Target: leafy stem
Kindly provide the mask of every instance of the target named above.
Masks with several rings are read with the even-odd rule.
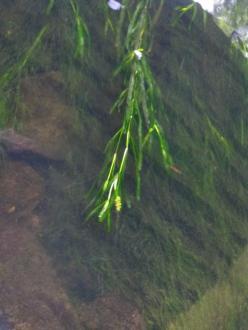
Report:
[[[149,38],[152,21],[149,15],[148,9],[151,5],[151,0],[144,0],[139,2],[132,14],[127,28],[124,40],[120,41],[122,34],[124,16],[127,15],[127,6],[121,15],[119,28],[117,34],[116,46],[124,45],[124,51],[120,47],[119,54],[125,54],[119,66],[115,72],[115,75],[122,74],[124,78],[124,88],[119,95],[110,112],[118,111],[123,113],[122,125],[109,142],[106,149],[107,159],[102,173],[103,181],[101,178],[98,191],[93,197],[91,204],[91,211],[88,217],[97,215],[101,223],[106,222],[108,230],[111,226],[111,214],[114,207],[117,212],[120,212],[124,197],[123,189],[124,179],[127,167],[128,159],[132,155],[134,160],[136,185],[136,197],[140,200],[141,186],[141,175],[145,148],[148,142],[151,141],[152,136],[156,136],[159,144],[162,158],[165,169],[169,171],[172,166],[172,159],[170,155],[168,145],[162,129],[159,124],[156,118],[160,103],[160,93],[147,60],[145,50],[149,48]],[[130,2],[125,1],[125,7]]]

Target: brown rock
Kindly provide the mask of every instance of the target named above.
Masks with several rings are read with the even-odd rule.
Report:
[[[8,321],[14,325],[12,329],[39,330],[47,330],[80,329],[77,321],[77,317],[62,287],[47,255],[31,231],[21,225],[0,222],[0,309],[8,317]]]
[[[27,114],[23,123],[22,134],[36,142],[31,147],[35,146],[35,150],[37,150],[41,153],[52,159],[61,160],[67,159],[68,155],[71,151],[72,143],[71,139],[75,131],[75,113],[72,107],[66,104],[61,91],[63,91],[63,80],[61,74],[57,72],[49,72],[51,73],[42,74],[32,77],[28,77],[23,80],[21,86],[21,90],[23,105],[26,110]]]
[[[43,197],[44,192],[43,179],[29,166],[21,162],[9,162],[5,167],[1,169],[0,178],[0,210],[1,214],[0,221],[0,310],[4,316],[3,321],[11,325],[11,329],[20,330],[52,330],[81,329],[75,312],[72,306],[44,249],[34,233],[40,225],[40,218],[33,212]],[[23,221],[13,221],[22,218]]]
[[[39,174],[35,171],[29,166],[21,162],[10,162],[1,170],[0,175],[0,215],[6,219],[10,217],[17,220],[21,217],[26,216],[31,214],[32,212],[42,199],[44,187],[43,186],[43,181]]]
[[[14,129],[5,129],[0,132],[0,143],[4,146],[5,150],[8,154],[14,154],[18,155],[25,154],[27,153],[37,155],[46,158],[51,158],[52,155],[46,152],[46,148],[45,148],[35,141],[35,140],[17,133]]]
[[[145,326],[144,321],[140,313],[135,306],[121,297],[108,295],[110,296],[103,296],[98,298],[93,302],[89,304],[82,304],[82,312],[81,316],[82,322],[87,329],[96,330],[145,330]]]
[[[15,130],[10,128],[11,129],[6,129],[1,131],[0,134],[0,143],[3,144],[6,149],[7,152],[14,152],[33,151],[33,143],[31,139],[20,135],[15,132]]]

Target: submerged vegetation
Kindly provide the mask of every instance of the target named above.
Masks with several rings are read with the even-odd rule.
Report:
[[[162,0],[155,11],[150,0],[143,0],[137,5],[128,0],[122,5],[112,7],[121,11],[117,29],[113,28],[113,24],[107,13],[106,26],[111,26],[116,36],[116,51],[121,63],[115,71],[114,76],[121,74],[123,81],[123,89],[111,109],[111,113],[118,110],[122,115],[121,126],[107,144],[106,151],[106,160],[98,180],[92,194],[90,203],[88,207],[88,219],[96,215],[101,223],[106,221],[108,230],[111,226],[111,215],[113,207],[119,213],[126,198],[123,189],[126,170],[131,153],[134,160],[136,187],[136,198],[140,201],[141,189],[141,175],[144,155],[144,151],[152,148],[152,139],[157,138],[164,166],[168,172],[173,171],[178,174],[182,173],[173,163],[167,140],[157,117],[159,112],[164,111],[164,106],[160,94],[159,88],[154,78],[148,59],[152,50],[152,32],[155,24],[158,19],[164,4]],[[3,74],[0,80],[0,88],[2,92],[1,113],[2,127],[6,125],[9,119],[4,92],[15,79],[20,79],[22,72],[34,54],[35,50],[40,44],[49,27],[47,23],[38,33],[33,43],[19,61]],[[90,36],[87,25],[80,12],[79,6],[76,0],[69,1],[73,16],[75,32],[74,36],[75,48],[74,55],[75,59],[82,59],[89,50]],[[197,4],[191,4],[185,7],[179,6],[175,8],[179,13],[175,17],[173,25],[187,13],[191,14],[190,29],[197,14]],[[209,126],[216,137],[227,147],[227,143],[223,137],[208,119]],[[45,11],[49,16],[57,3],[53,0],[50,0]],[[204,11],[203,16],[204,27],[206,25],[207,17]]]
[[[47,32],[48,27],[46,24],[39,32],[35,38],[32,44],[24,53],[20,58],[17,63],[11,65],[9,69],[1,75],[0,80],[0,128],[6,127],[9,121],[15,122],[17,114],[16,111],[11,111],[11,107],[15,109],[16,102],[18,102],[18,94],[19,82],[22,75],[23,71],[28,63],[34,54],[35,50],[39,47],[46,32]]]
[[[136,196],[138,200],[140,199],[141,183],[141,174],[143,162],[144,150],[149,146],[151,149],[151,140],[153,136],[158,140],[163,161],[166,170],[170,171],[173,165],[167,142],[161,127],[157,119],[157,112],[163,110],[161,102],[159,89],[154,79],[153,75],[146,57],[151,50],[151,42],[150,37],[153,19],[150,17],[151,5],[151,0],[140,1],[134,8],[127,0],[124,6],[122,15],[120,19],[116,44],[118,53],[123,57],[120,65],[114,74],[122,73],[125,87],[112,107],[111,112],[118,111],[122,113],[122,121],[121,126],[108,143],[106,150],[106,156],[107,160],[101,175],[101,181],[99,191],[92,199],[93,209],[88,216],[98,215],[100,222],[107,221],[107,226],[110,230],[112,209],[114,205],[117,212],[121,212],[121,207],[124,200],[123,187],[125,174],[128,161],[131,151],[134,158],[134,162],[136,183]],[[124,25],[126,21],[125,17],[129,18],[129,22]]]
[[[144,314],[148,329],[180,328],[182,319],[186,326],[194,313],[186,314],[194,304],[201,309],[201,297],[219,281],[224,281],[228,269],[247,243],[248,232],[247,223],[247,166],[248,128],[247,105],[247,62],[238,50],[232,48],[231,42],[217,27],[210,16],[202,13],[201,8],[186,4],[181,14],[173,8],[181,3],[167,0],[168,4],[151,1],[123,1],[120,10],[113,11],[102,1],[61,1],[51,0],[37,9],[37,2],[30,0],[22,0],[21,5],[26,11],[20,11],[16,25],[29,36],[23,46],[24,35],[1,33],[0,37],[6,45],[6,52],[1,55],[1,83],[0,115],[2,126],[17,126],[28,117],[28,111],[20,118],[23,79],[49,72],[61,72],[64,80],[56,85],[63,101],[70,105],[71,112],[78,111],[73,143],[79,146],[76,153],[72,147],[69,169],[61,173],[52,168],[47,169],[46,197],[40,212],[47,212],[42,241],[53,257],[66,286],[76,304],[89,301],[100,295],[111,294],[124,296],[134,302]],[[88,215],[99,220],[114,230],[107,234],[93,221],[82,221],[82,212],[88,205]],[[122,210],[122,221],[116,226],[110,226],[116,212],[117,221]],[[88,191],[98,175],[97,181],[93,188],[89,205]],[[242,315],[247,309],[243,299],[244,307],[233,312]],[[13,93],[17,97],[10,112]],[[27,16],[32,22],[26,27]],[[220,291],[229,294],[225,286]],[[66,182],[68,171],[71,182]],[[212,302],[211,294],[206,300]],[[40,19],[35,16],[38,11]]]

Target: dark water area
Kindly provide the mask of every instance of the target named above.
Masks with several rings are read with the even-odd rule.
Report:
[[[88,3],[78,0],[77,11],[73,11],[73,1],[55,1],[51,11],[47,5],[31,0],[0,2],[0,218],[0,304],[4,313],[0,314],[0,330],[11,330],[8,318],[20,330],[79,330],[83,329],[116,330],[204,329],[205,323],[209,329],[245,329],[248,289],[245,248],[248,242],[247,209],[248,176],[247,141],[248,118],[247,113],[247,64],[239,52],[230,51],[230,41],[216,25],[210,15],[204,25],[202,11],[198,10],[193,24],[191,15],[185,15],[173,26],[174,0],[162,10],[154,32],[152,52],[146,55],[161,91],[161,101],[164,105],[158,115],[159,123],[164,130],[173,160],[173,170],[167,173],[162,162],[159,142],[155,139],[144,159],[141,180],[141,200],[136,199],[135,149],[129,154],[123,199],[119,202],[122,213],[114,206],[111,229],[99,222],[98,216],[87,219],[90,196],[97,196],[99,176],[106,158],[112,159],[105,148],[108,141],[122,124],[123,111],[109,112],[127,80],[124,72],[117,77],[113,75],[118,63],[114,35],[104,33],[108,19],[117,26],[119,13],[106,11],[106,7],[98,1],[93,0]],[[84,57],[76,57],[78,12],[90,31],[89,53]]]

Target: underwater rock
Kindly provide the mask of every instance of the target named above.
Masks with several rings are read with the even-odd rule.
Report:
[[[34,156],[38,156],[49,159],[52,155],[48,153],[40,145],[36,143],[34,139],[27,137],[16,132],[14,129],[10,128],[11,129],[5,129],[0,131],[0,144],[2,144],[7,154],[19,156],[24,155],[29,155],[33,154]]]
[[[33,212],[44,197],[44,180],[31,166],[19,161],[7,161],[0,169],[0,260],[0,313],[0,330],[44,330],[81,329],[79,325],[79,319],[66,294],[51,263],[49,258],[36,235],[37,231],[40,232],[40,217]]]
[[[75,145],[77,126],[77,114],[73,107],[65,100],[65,89],[63,82],[62,75],[58,72],[53,71],[49,73],[41,74],[23,79],[21,86],[22,101],[27,113],[23,121],[22,133],[27,137],[31,138],[35,143],[31,147],[35,152],[55,160],[64,160],[69,158]]]
[[[21,152],[24,150],[33,150],[33,143],[31,139],[20,135],[21,134],[16,133],[14,129],[5,129],[0,131],[0,142],[4,147],[6,152],[15,152]]]
[[[140,312],[139,313],[138,309],[129,302],[122,298],[117,296],[107,295],[109,296],[105,296],[99,297],[93,302],[89,304],[82,304],[82,311],[81,316],[82,322],[86,329],[97,330],[145,330],[145,324]]]
[[[23,150],[23,148],[26,149],[30,150],[30,148],[32,149],[30,141],[31,142],[32,142],[31,139],[28,139],[24,137],[24,141],[22,143],[23,138],[12,129],[5,129],[0,131],[0,141],[1,145],[3,145],[7,153],[8,152],[19,152]]]
[[[0,176],[0,215],[7,219],[13,219],[17,220],[23,217],[28,218],[32,212],[37,206],[43,197],[44,191],[44,186],[43,180],[38,173],[29,166],[21,162],[8,162],[5,167],[1,169]]]
[[[14,325],[14,330],[45,330],[79,329],[76,315],[60,283],[51,263],[49,258],[33,233],[23,226],[11,223],[0,221],[0,294],[1,298],[0,303],[0,307],[8,317]],[[8,328],[4,330],[12,330]]]

